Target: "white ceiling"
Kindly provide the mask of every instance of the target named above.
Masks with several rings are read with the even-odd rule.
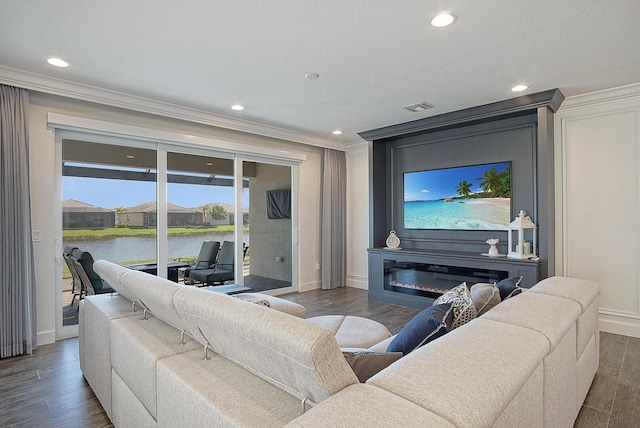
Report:
[[[0,82],[81,98],[103,99],[105,103],[174,114],[187,108],[185,117],[222,126],[329,146],[360,140],[355,133],[515,97],[509,87],[522,82],[531,85],[526,94],[558,87],[569,96],[640,82],[640,0],[489,0],[485,1],[441,0],[335,0],[313,1],[289,0],[253,1],[177,0],[44,1],[0,0]],[[443,9],[454,11],[459,18],[451,27],[440,29],[429,26],[430,18]],[[425,100],[436,108],[413,114],[400,107]],[[72,64],[66,69],[53,68],[44,61],[50,56],[60,56]],[[243,112],[232,111],[229,107],[237,102],[247,106]],[[305,73],[319,73],[318,80],[306,80]],[[330,134],[336,127],[345,131],[340,137]]]

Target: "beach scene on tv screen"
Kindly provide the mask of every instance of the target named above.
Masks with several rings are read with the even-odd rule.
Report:
[[[423,171],[404,173],[404,229],[478,230],[507,230],[511,219],[510,201],[511,195],[511,162],[505,162]]]

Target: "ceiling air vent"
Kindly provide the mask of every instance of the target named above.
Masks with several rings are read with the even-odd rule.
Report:
[[[408,105],[401,107],[404,109],[415,113],[424,111],[425,110],[433,108],[434,106],[426,102],[420,102],[420,103]]]

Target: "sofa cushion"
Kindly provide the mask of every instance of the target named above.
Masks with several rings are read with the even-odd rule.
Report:
[[[130,270],[122,275],[121,282],[129,292],[135,295],[138,301],[153,314],[154,317],[162,320],[180,331],[185,330],[185,326],[177,312],[173,303],[173,297],[177,291],[184,287],[169,280],[136,270]],[[175,340],[179,340],[177,336]]]
[[[158,398],[158,424],[165,427],[281,427],[301,414],[301,404],[299,399],[238,365],[212,352],[209,360],[203,360],[201,349],[159,360],[157,366]]]
[[[103,260],[96,260],[93,265],[93,270],[115,291],[133,303],[134,298],[130,295],[121,283],[121,279],[124,274],[130,271],[128,268]]]
[[[501,302],[500,293],[496,284],[482,283],[475,283],[470,289],[473,302],[477,312],[477,316],[480,316],[493,307]]]
[[[368,380],[367,384],[375,386],[402,397],[435,414],[440,415],[457,427],[491,427],[541,364],[549,349],[548,341],[539,333],[529,329],[486,319],[486,314],[453,331],[404,357]],[[538,389],[542,386],[539,378]]]
[[[475,318],[477,313],[469,290],[465,282],[448,291],[434,301],[433,305],[452,302],[454,303],[453,310],[453,321],[451,327],[452,330],[465,324]]]
[[[174,301],[177,310],[187,325],[187,331],[196,331],[198,340],[204,339],[210,344],[213,351],[230,360],[275,383],[298,397],[305,397],[315,403],[320,402],[350,384],[359,383],[357,378],[345,360],[332,333],[303,319],[265,307],[240,301],[227,295],[189,287],[184,287],[175,294]]]
[[[498,282],[497,286],[500,291],[500,297],[502,301],[521,293],[522,289],[520,285],[523,276],[515,276],[513,277],[507,278]]]
[[[343,351],[343,355],[358,378],[363,383],[371,377],[387,367],[404,355],[400,352],[384,352],[362,351],[350,352],[352,351]]]
[[[286,425],[287,428],[302,428],[369,427],[391,426],[396,427],[425,427],[452,428],[456,426],[445,418],[431,412],[410,401],[382,389],[365,384],[357,384],[348,387],[316,406]]]
[[[179,332],[165,322],[155,318],[143,320],[138,317],[129,317],[112,320],[110,324],[111,364],[113,369],[119,376],[152,416],[156,417],[157,390],[156,377],[156,363],[163,358],[196,349],[202,349],[200,344],[188,338],[185,345],[181,345]]]
[[[108,416],[111,417],[111,355],[110,332],[110,321],[115,319],[141,316],[141,311],[132,312],[130,302],[122,296],[115,294],[88,295],[79,302],[79,350],[80,366],[84,376],[96,395]]]
[[[406,355],[418,348],[446,334],[451,328],[453,321],[453,315],[454,302],[447,302],[449,303],[436,304],[423,310],[411,319],[403,328],[387,348],[387,352],[400,352]]]
[[[516,325],[536,331],[546,337],[549,342],[551,352],[567,332],[576,322],[580,314],[580,307],[577,303],[570,300],[542,294],[526,292],[512,299],[508,299],[488,312],[482,317],[496,321]]]
[[[572,278],[554,276],[543,280],[530,289],[532,292],[556,296],[575,301],[581,306],[582,314],[578,320],[577,325],[577,359],[581,356],[595,332],[597,332],[599,286],[595,282]]]

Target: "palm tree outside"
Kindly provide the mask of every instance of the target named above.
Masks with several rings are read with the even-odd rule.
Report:
[[[207,219],[207,213],[211,214],[213,211],[212,207],[210,205],[206,204],[200,207],[200,208],[202,212],[203,219],[203,223],[204,225],[208,224]]]

